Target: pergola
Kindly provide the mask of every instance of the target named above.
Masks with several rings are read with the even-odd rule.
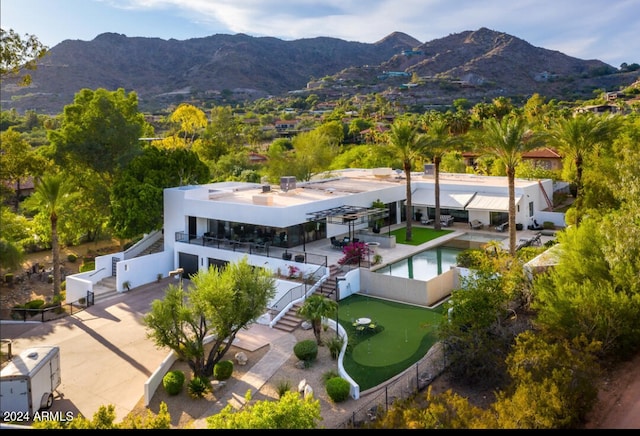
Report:
[[[356,224],[367,224],[372,220],[384,219],[389,216],[389,211],[385,208],[367,207],[344,205],[306,214],[308,215],[307,221],[314,222],[321,221],[326,219],[326,222],[331,224],[348,225],[348,236],[353,239]]]

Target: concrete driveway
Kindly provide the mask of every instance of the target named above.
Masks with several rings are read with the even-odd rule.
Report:
[[[58,345],[61,351],[61,384],[58,389],[59,395],[54,401],[51,412],[72,412],[74,417],[80,414],[90,419],[101,405],[114,404],[116,414],[116,422],[120,422],[144,395],[144,384],[170,352],[169,348],[157,349],[146,336],[147,331],[141,319],[150,309],[152,300],[162,298],[169,282],[167,278],[157,283],[146,285],[96,303],[88,309],[58,320],[44,323],[2,323],[0,327],[0,338],[12,340],[12,352],[15,356],[27,348],[37,345]]]

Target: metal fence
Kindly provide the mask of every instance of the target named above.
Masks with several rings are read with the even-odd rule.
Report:
[[[190,237],[186,232],[176,232],[175,239],[178,242],[204,246],[236,252],[259,255],[274,258],[281,258],[285,260],[295,260],[296,262],[327,266],[328,259],[326,255],[315,254],[302,250],[293,250],[289,248],[256,243],[247,241],[243,242],[209,237]]]
[[[354,411],[351,416],[341,424],[334,428],[361,428],[373,422],[382,414],[388,411],[397,400],[404,400],[427,388],[435,378],[445,370],[445,358],[442,343],[435,343],[429,350],[423,359],[382,385],[362,393],[358,401],[362,403],[361,407]]]
[[[74,302],[69,302],[58,304],[48,304],[40,308],[25,308],[21,307],[5,308],[0,309],[0,319],[5,320],[9,320],[25,322],[43,322],[55,320],[68,316],[83,310],[94,304],[94,292],[87,291],[87,297]]]

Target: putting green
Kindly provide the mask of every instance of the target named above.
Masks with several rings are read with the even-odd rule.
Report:
[[[345,360],[352,360],[353,364],[368,367],[408,366],[424,355],[435,341],[435,330],[441,317],[441,311],[377,299],[357,294],[340,301],[338,317],[342,325],[347,331],[351,351],[345,356]],[[361,331],[357,331],[357,318],[368,318],[378,327],[374,330],[366,327]]]
[[[357,364],[365,366],[376,367],[383,367],[401,362],[408,359],[418,351],[420,343],[414,343],[410,344],[406,340],[398,338],[394,339],[386,338],[390,335],[384,331],[368,339],[362,341],[352,348],[351,357]]]

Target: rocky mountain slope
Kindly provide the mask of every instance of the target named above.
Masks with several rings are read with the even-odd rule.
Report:
[[[567,98],[583,95],[592,98],[591,92],[598,87],[610,90],[634,81],[613,67],[597,60],[579,60],[558,52],[535,47],[522,40],[504,33],[482,28],[475,31],[467,31],[423,43],[403,33],[395,32],[373,44],[354,42],[325,37],[287,41],[269,37],[253,37],[242,34],[230,35],[218,34],[203,38],[184,40],[132,37],[111,33],[101,34],[91,41],[67,40],[51,48],[32,74],[32,85],[23,89],[9,79],[2,82],[2,109],[35,110],[39,113],[59,114],[65,105],[71,103],[76,92],[83,88],[134,91],[138,94],[141,111],[155,111],[186,101],[204,105],[234,103],[270,96],[281,96],[294,91],[304,95],[313,92],[325,98],[344,97],[370,92],[398,93],[412,76],[421,80],[412,86],[409,98],[421,104],[438,104],[462,97],[477,101],[502,95],[509,97],[538,92],[548,97]],[[390,77],[388,72],[403,72],[404,75]]]

